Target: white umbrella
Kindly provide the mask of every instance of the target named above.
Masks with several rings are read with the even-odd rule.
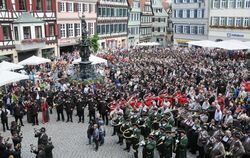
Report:
[[[35,56],[33,56],[31,57],[26,59],[18,63],[18,64],[23,65],[37,65],[49,62],[51,62],[51,60],[49,59],[44,58]]]
[[[20,65],[17,64],[4,61],[0,63],[0,70],[13,70],[22,69],[23,67],[24,66]]]
[[[104,59],[91,54],[89,59],[92,65],[103,63],[107,65],[107,60]],[[72,62],[73,64],[77,64],[81,62],[81,58],[79,58],[77,59]]]
[[[11,83],[26,79],[29,79],[29,76],[21,74],[15,72],[7,71],[3,70],[5,71],[0,71],[0,77],[1,75],[0,80],[0,86],[1,86]]]

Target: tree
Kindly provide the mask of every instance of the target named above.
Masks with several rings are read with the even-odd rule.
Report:
[[[98,40],[99,42],[99,37],[96,33],[94,36],[90,37],[90,45],[92,49],[96,54],[99,49],[99,45]]]

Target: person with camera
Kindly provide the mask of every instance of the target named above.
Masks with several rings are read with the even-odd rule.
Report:
[[[38,145],[42,145],[40,144],[45,145],[48,143],[48,135],[44,132],[46,132],[46,130],[43,126],[38,132],[35,128],[35,137],[38,137]]]

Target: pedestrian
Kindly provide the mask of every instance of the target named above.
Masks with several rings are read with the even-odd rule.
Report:
[[[3,131],[4,133],[6,129],[9,130],[8,121],[8,116],[10,113],[11,112],[7,109],[3,107],[0,107],[0,112],[1,120],[3,127]]]
[[[96,124],[94,124],[94,129],[93,136],[93,140],[95,144],[95,151],[98,151],[99,143],[99,132],[98,125]]]
[[[24,126],[22,119],[23,119],[24,111],[23,107],[19,104],[16,104],[13,110],[14,112],[15,121],[16,121],[18,125],[18,119],[19,121],[22,127],[23,126]]]

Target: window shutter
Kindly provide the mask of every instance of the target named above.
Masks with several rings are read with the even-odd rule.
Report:
[[[74,31],[75,35],[73,36],[77,37],[77,24],[75,22],[74,27]]]
[[[93,12],[92,11],[92,4],[89,4],[89,13]]]
[[[69,3],[68,2],[64,3],[66,4],[66,12],[68,12],[68,7]]]
[[[62,2],[58,2],[58,12],[61,12],[61,7],[60,9],[61,3]]]
[[[61,36],[61,31],[60,33],[61,24],[56,24],[55,27],[55,33],[57,33],[57,36],[60,40]]]
[[[88,27],[87,31],[88,29],[88,34],[91,35],[91,31],[90,26],[91,28],[91,23],[88,23]]]
[[[11,10],[12,8],[12,4],[11,0],[6,0],[6,8],[7,10]]]
[[[46,0],[43,0],[42,3],[42,8],[45,13],[46,11]]]
[[[59,35],[58,24],[55,23],[54,26],[54,30],[55,36],[58,36]]]
[[[3,32],[3,28],[0,24],[0,42],[3,42],[4,40]]]
[[[94,28],[93,26],[94,32],[94,34],[97,34],[96,27],[97,29],[97,25],[95,21],[94,23]]]
[[[55,12],[56,10],[56,0],[52,0],[52,5],[51,3],[52,7],[52,11]],[[60,9],[60,6],[59,7]]]
[[[15,0],[15,10],[18,11],[19,11],[19,0]]]
[[[66,25],[66,32],[65,30],[66,34],[66,37],[69,37],[69,28],[67,23]]]
[[[33,1],[32,2],[32,10],[35,11],[36,11],[36,7],[37,3],[36,5],[36,0],[35,0]]]
[[[49,25],[47,24],[45,24],[45,37],[49,37],[50,36],[49,33]]]
[[[30,9],[30,1],[28,0],[26,0],[26,9],[29,13]]]
[[[74,3],[74,12],[78,12],[78,3]]]

